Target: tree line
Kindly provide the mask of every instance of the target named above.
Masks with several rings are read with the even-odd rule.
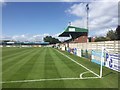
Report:
[[[60,43],[59,39],[55,38],[51,36],[48,36],[44,37],[44,42],[50,42],[48,43],[53,44]]]
[[[111,30],[107,32],[106,36],[100,36],[95,38],[96,43],[98,41],[109,41],[116,40],[120,40],[120,25],[117,25],[119,26],[115,29],[117,30]]]

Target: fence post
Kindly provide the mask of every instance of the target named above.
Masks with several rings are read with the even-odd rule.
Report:
[[[114,53],[116,53],[116,48],[115,50],[116,45],[116,41],[114,41]]]

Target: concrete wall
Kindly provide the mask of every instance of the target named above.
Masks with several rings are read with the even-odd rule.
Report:
[[[88,50],[101,50],[102,47],[106,47],[106,49],[107,49],[109,53],[120,53],[120,41],[104,41],[100,42],[95,42],[81,43],[69,43],[69,47],[72,48],[77,48],[85,50],[87,49]]]

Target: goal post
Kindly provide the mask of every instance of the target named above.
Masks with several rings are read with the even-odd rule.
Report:
[[[104,61],[105,57],[105,47],[102,47],[100,51],[95,50],[97,51],[93,50],[92,51],[92,55],[91,59],[93,59],[91,61],[100,65],[99,72],[99,78],[102,78],[103,70],[104,63],[105,59]]]
[[[120,72],[120,63],[119,65],[120,61],[120,54],[118,53],[110,52],[109,49],[105,48],[107,47],[103,47],[102,46],[101,51],[98,52],[98,51],[93,50],[92,53],[92,59],[91,57],[92,60],[91,61],[100,65],[99,77],[102,78],[103,70],[103,66],[104,66],[115,71]]]
[[[105,47],[102,47],[101,58],[100,71],[100,78],[102,78],[103,69],[102,66],[103,68],[103,63],[105,60],[104,59]]]

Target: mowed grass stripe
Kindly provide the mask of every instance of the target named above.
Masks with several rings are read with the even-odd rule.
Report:
[[[35,51],[30,53],[32,54],[29,54],[29,58],[30,57],[27,61],[28,62],[24,63],[25,64],[20,67],[22,68],[20,68],[11,76],[12,80],[17,81],[22,80],[26,80],[32,69],[34,65],[34,64],[36,61],[39,55],[39,53],[44,49],[42,48],[43,49],[37,48],[38,49],[34,48],[33,50]],[[14,87],[15,88],[20,87],[24,84],[22,83],[18,83],[14,84],[10,83],[10,84],[5,85],[7,84],[3,84],[3,88],[4,86],[9,87]]]
[[[20,55],[13,57],[12,57],[8,59],[5,60],[7,61],[3,61],[2,59],[2,65],[3,73],[6,72],[8,71],[5,71],[11,68],[13,68],[14,65],[16,65],[16,63],[21,62],[21,60],[25,58],[27,56],[32,52],[33,52],[33,49],[29,51],[24,52],[26,53],[21,53]],[[8,67],[9,67],[9,68],[8,69]]]
[[[11,80],[28,80],[28,78],[26,78],[30,75],[35,63],[36,63],[37,60],[39,56],[39,54],[41,51],[42,50],[38,49],[36,51],[27,62],[23,65],[22,66],[13,76],[14,78]],[[25,83],[20,83],[16,85],[18,86],[16,87],[20,87]],[[33,79],[35,79],[34,75],[30,77]]]
[[[2,69],[3,73],[2,71],[3,77],[3,81],[5,79],[6,81],[8,77],[9,78],[10,75],[11,77],[13,73],[14,75],[15,70],[18,70],[21,66],[23,64],[26,62],[27,59],[26,58],[27,58],[29,54],[30,54],[35,50],[32,50],[28,52],[27,51],[24,57],[19,56],[15,56],[18,58],[14,59],[11,59],[14,61],[15,59],[16,63],[12,62],[14,64],[10,66],[5,65],[7,66],[3,65],[2,64],[2,68],[3,70]],[[9,72],[9,76],[8,74]],[[25,56],[26,56],[27,57],[25,57]],[[4,70],[4,68],[5,68],[5,69]],[[11,73],[12,73],[12,74],[11,75]],[[22,64],[21,64],[21,63],[22,63]]]
[[[62,63],[68,67],[74,74],[75,76],[73,77],[79,77],[80,74],[87,71],[87,70],[73,62],[66,57],[62,55],[59,53],[54,49],[54,52],[58,58],[62,61]]]
[[[28,70],[27,71],[23,69],[26,67],[22,67],[26,65],[23,65],[29,62],[30,59],[31,61],[33,58],[31,57],[34,57],[39,51],[39,49],[34,49],[30,51],[29,50],[29,54],[28,52],[25,57],[23,57],[20,61],[18,58],[18,62],[13,65],[7,69],[8,70],[3,71],[3,81],[6,80],[14,80],[14,78],[12,78],[14,74],[19,73],[20,68],[21,68],[26,72],[30,69],[28,68],[27,67]],[[15,76],[18,81],[20,78],[21,77],[19,77]],[[20,73],[24,75],[25,73]],[[9,76],[8,74],[9,72]],[[41,49],[40,48],[40,50],[41,50]],[[34,61],[35,60],[33,60],[33,61]],[[31,58],[32,58],[32,59],[31,59]]]
[[[41,52],[37,53],[36,57],[37,55],[36,61],[34,63],[33,67],[31,71],[26,79],[29,80],[40,79],[44,78],[42,79],[46,78],[44,76],[44,68],[45,60],[45,56],[47,52],[47,49],[45,48],[41,50],[39,51]]]
[[[2,49],[4,52],[13,51],[17,49],[16,47],[2,47]]]
[[[4,52],[4,50],[3,48],[2,54],[3,58],[2,56],[3,61],[7,60],[7,59],[21,54],[22,53],[26,52],[27,49],[27,51],[33,49],[31,48],[26,48],[22,49],[24,48],[20,48],[18,49],[17,47],[14,53],[11,49],[11,52]]]
[[[54,52],[49,48],[48,47],[47,52],[45,58],[45,69],[44,67],[45,71],[45,76],[46,80],[48,78],[61,78],[61,76],[57,69],[57,67],[55,65],[54,59],[55,55],[54,57],[52,53]],[[53,88],[58,87],[56,88],[64,87],[64,82],[62,81],[55,81],[57,82],[51,81],[45,81],[45,87],[48,88],[49,88],[53,86],[55,87]],[[56,85],[56,83],[57,83],[57,84]]]
[[[5,47],[5,50],[3,47],[2,51],[2,55],[5,57],[12,56],[14,54],[16,54],[16,52],[20,52],[26,50],[24,49],[28,50],[26,49],[32,49],[30,48],[22,48],[10,47],[13,49],[8,49],[7,51]]]
[[[34,65],[27,78],[25,79],[27,80],[31,80],[42,79],[43,78],[44,79],[45,78],[44,73],[45,57],[45,56],[47,52],[47,48],[43,48],[45,49],[42,49],[42,52],[41,50],[38,54],[37,52],[38,56],[38,57],[35,63],[34,64]],[[33,82],[35,83],[30,82],[26,82],[28,83],[24,83],[19,87],[23,88],[24,87],[28,88],[33,86],[34,88],[34,86],[37,87],[42,87],[40,88],[44,87],[45,87],[45,86],[44,82],[40,82],[40,84],[35,84],[38,82]],[[31,83],[33,84],[31,86]]]
[[[4,61],[4,58],[2,63],[3,67],[3,71],[5,71],[5,70],[9,68],[7,67],[10,67],[14,65],[20,61],[31,53],[33,53],[31,52],[35,49],[30,49],[32,50],[28,50],[23,53],[20,53],[19,55],[9,58]]]
[[[53,57],[52,54],[54,52],[50,52],[50,48],[48,48],[45,58],[45,69],[44,67],[45,71],[45,77],[48,78],[56,78],[61,76],[59,75],[55,66],[55,64],[53,60],[54,55]]]
[[[28,53],[33,50],[32,48],[30,49],[26,49],[22,51],[24,52],[18,52],[19,50],[17,48],[18,51],[12,54],[16,56],[12,56],[10,57],[4,58],[4,55],[2,59],[2,64],[5,65],[7,63],[11,62],[11,61],[16,59],[17,61],[17,58],[21,57],[22,58]],[[19,60],[20,60],[20,59],[19,58]]]
[[[73,68],[68,67],[69,64],[73,64],[74,65],[71,61],[70,63],[69,60],[66,60],[69,58],[64,57],[53,49],[51,49],[52,53],[53,51],[52,56],[55,56],[53,58],[55,65],[57,68],[57,69],[59,72],[61,76],[61,77],[66,78],[77,78],[78,77],[80,72],[77,74],[71,69]],[[68,61],[66,62],[68,63],[64,63],[64,61]],[[62,58],[61,59],[61,57],[62,57]]]
[[[20,78],[19,78],[20,80],[26,80],[26,77],[24,77],[24,74],[28,75],[27,74],[29,75],[31,73],[31,71],[33,68],[37,60],[38,60],[38,58],[39,58],[40,54],[39,54],[43,50],[43,48],[42,49],[36,49],[36,51],[34,53],[31,53],[31,55],[28,56],[32,58],[29,58],[29,60],[24,65],[22,65],[22,67],[16,73],[15,76],[18,75],[18,77],[20,76]],[[21,77],[23,75],[23,77]],[[15,80],[17,79],[17,78]],[[34,76],[33,77],[34,77]],[[24,78],[23,77],[24,77]]]

